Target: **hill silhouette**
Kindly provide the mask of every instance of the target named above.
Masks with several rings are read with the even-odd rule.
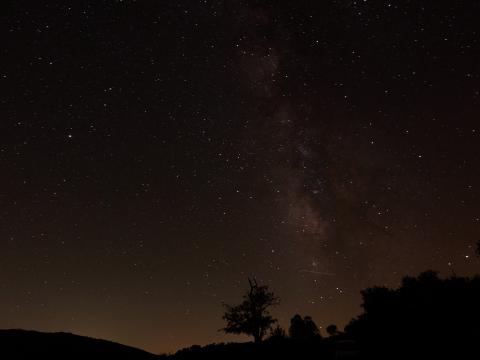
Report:
[[[99,358],[97,357],[107,358],[111,357],[125,359],[153,359],[157,358],[155,355],[136,348],[105,340],[98,339],[61,332],[51,333],[17,329],[11,329],[7,330],[0,330],[0,358],[21,359],[27,358],[36,359],[53,359],[62,358],[66,359],[91,358]]]

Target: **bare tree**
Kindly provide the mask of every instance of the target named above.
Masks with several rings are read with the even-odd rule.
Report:
[[[222,317],[227,323],[226,327],[222,329],[225,333],[242,334],[253,336],[255,343],[260,343],[267,332],[277,320],[272,317],[269,312],[269,308],[279,304],[279,298],[274,295],[273,292],[269,291],[268,286],[258,286],[257,282],[253,279],[248,279],[250,287],[249,291],[243,296],[243,302],[235,306],[224,304],[226,311]]]

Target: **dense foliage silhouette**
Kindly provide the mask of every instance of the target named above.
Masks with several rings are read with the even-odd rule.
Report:
[[[428,356],[449,354],[453,356],[478,352],[478,344],[480,340],[480,277],[468,278],[452,276],[446,279],[439,279],[437,272],[427,271],[416,277],[405,277],[399,289],[390,289],[383,287],[375,287],[367,289],[362,292],[364,313],[352,320],[345,330],[347,335],[362,344],[366,354],[377,357],[388,354],[392,357],[423,355]]]
[[[308,341],[321,338],[319,330],[317,326],[313,320],[310,316],[305,316],[303,319],[298,313],[291,319],[290,323],[289,334],[291,339],[299,341]]]

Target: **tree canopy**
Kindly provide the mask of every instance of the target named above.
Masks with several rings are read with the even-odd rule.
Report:
[[[440,279],[435,271],[427,271],[416,277],[405,277],[400,287],[396,289],[392,289],[384,287],[375,287],[367,289],[362,292],[364,313],[352,320],[345,330],[348,336],[369,344],[369,348],[401,349],[405,351],[422,348],[426,351],[436,351],[441,354],[447,349],[457,349],[468,352],[480,337],[480,277],[468,278],[452,276],[446,279]]]
[[[292,339],[297,340],[308,341],[312,340],[316,338],[320,339],[320,333],[318,327],[310,316],[305,316],[303,319],[301,315],[297,314],[293,316],[290,322],[289,334]]]
[[[269,308],[279,304],[279,298],[272,293],[267,286],[259,286],[255,280],[249,279],[249,284],[250,288],[243,297],[243,301],[239,305],[233,306],[224,303],[226,310],[222,318],[228,323],[222,330],[226,333],[241,334],[245,334],[253,337],[256,343],[261,342],[267,332],[277,320],[272,317],[269,312]]]

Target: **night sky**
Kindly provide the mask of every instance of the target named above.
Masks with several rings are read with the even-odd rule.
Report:
[[[285,327],[294,314],[311,315],[322,329],[333,322],[342,327],[361,311],[360,289],[375,285],[396,286],[404,275],[435,269],[443,276],[478,273],[480,261],[475,254],[475,242],[480,240],[480,9],[479,1],[272,1],[173,1],[19,1],[2,1],[0,65],[0,327],[72,332],[112,340],[159,353],[194,344],[247,339],[222,334],[222,301],[235,304],[248,287],[247,277],[255,276],[260,284],[268,284],[283,302],[272,312]]]

